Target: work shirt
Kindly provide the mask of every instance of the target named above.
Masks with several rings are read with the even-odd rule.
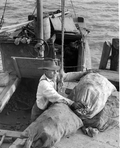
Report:
[[[74,101],[71,100],[62,96],[55,90],[56,88],[56,80],[55,82],[52,80],[46,77],[45,73],[40,79],[40,81],[38,85],[37,93],[36,97],[37,99],[36,101],[38,108],[43,109],[45,109],[50,101],[51,102],[53,103],[56,102],[61,102],[65,103],[69,105],[72,105]]]

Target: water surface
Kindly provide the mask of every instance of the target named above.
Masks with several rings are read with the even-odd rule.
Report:
[[[87,28],[91,31],[88,37],[90,48],[91,49],[92,61],[93,68],[98,68],[101,56],[104,41],[108,41],[112,42],[112,38],[117,37],[118,37],[119,33],[119,19],[118,14],[119,10],[118,5],[118,0],[91,0],[66,0],[66,9],[70,11],[73,15],[82,16],[85,18]],[[27,15],[32,14],[35,7],[36,0],[7,0],[7,4],[4,21],[4,26],[10,25],[11,24],[20,23],[27,20]],[[54,10],[62,8],[61,7],[61,0],[43,0],[44,7],[44,11]],[[5,3],[6,0],[0,0],[0,17],[2,16],[3,10]]]

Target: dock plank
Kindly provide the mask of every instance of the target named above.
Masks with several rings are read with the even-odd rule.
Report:
[[[104,70],[99,69],[98,72],[102,75],[106,77],[117,89],[118,91],[119,89],[119,72],[118,71]]]
[[[10,99],[12,95],[15,91],[17,87],[19,82],[20,82],[20,79],[15,76],[12,76],[11,74],[10,79],[10,80],[7,86],[3,88],[3,89],[0,95],[0,112],[2,112],[2,110],[3,110],[5,106],[8,102]]]
[[[15,131],[7,130],[1,130],[0,128],[0,136],[3,136],[5,133],[5,136],[10,137],[18,138],[22,136],[21,135],[22,132]]]
[[[101,75],[105,76],[108,80],[116,82],[119,82],[119,72],[118,71],[104,70],[99,69],[98,71]]]

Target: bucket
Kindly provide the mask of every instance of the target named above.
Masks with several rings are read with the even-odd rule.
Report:
[[[51,30],[50,21],[49,17],[45,17],[43,20],[43,32],[44,40],[48,40],[50,38],[51,34]]]

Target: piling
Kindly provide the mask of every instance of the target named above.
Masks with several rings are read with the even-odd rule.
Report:
[[[111,47],[111,43],[106,41],[105,41],[103,45],[103,47],[101,59],[99,67],[99,69],[106,69],[107,64],[110,57]]]
[[[110,66],[110,70],[119,71],[119,39],[117,38],[113,38],[112,41],[112,50],[111,59]]]

